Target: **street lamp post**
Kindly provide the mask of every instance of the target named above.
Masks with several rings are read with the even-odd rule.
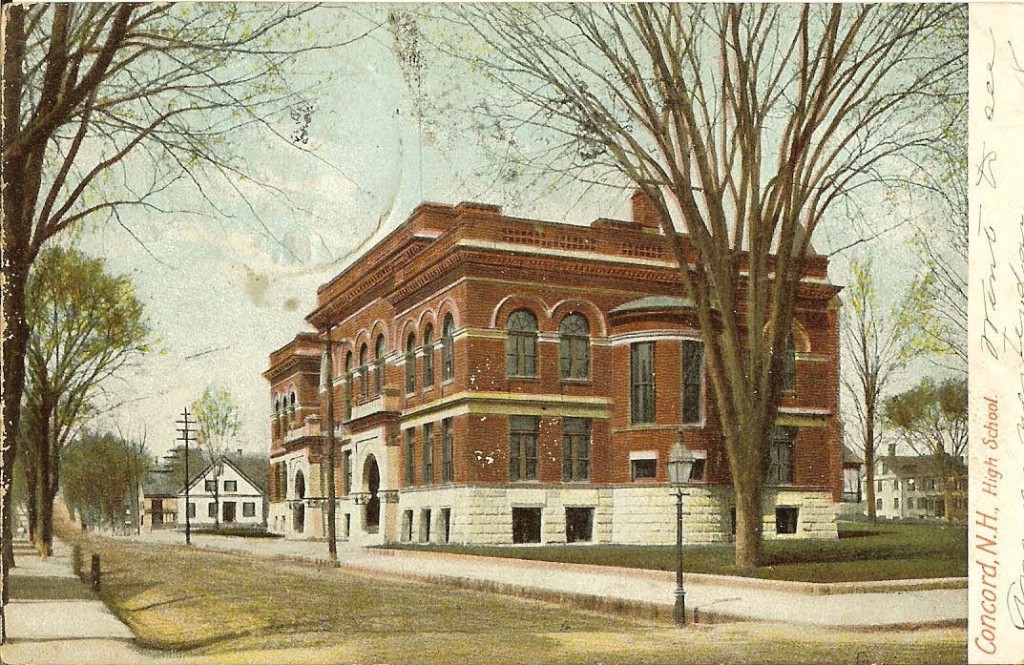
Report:
[[[683,434],[680,430],[677,440],[673,445],[669,453],[667,466],[669,479],[675,491],[677,519],[677,562],[674,619],[677,625],[682,626],[686,624],[685,603],[685,593],[683,583],[683,516],[682,503],[684,494],[683,486],[689,479],[690,473],[696,458],[683,444]]]

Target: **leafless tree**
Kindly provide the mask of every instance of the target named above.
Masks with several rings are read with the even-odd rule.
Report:
[[[623,179],[642,190],[660,213],[664,238],[678,264],[681,287],[693,301],[706,344],[706,362],[722,426],[737,509],[736,562],[745,567],[761,562],[763,506],[762,491],[766,445],[776,415],[784,357],[797,293],[815,230],[840,201],[885,180],[907,150],[925,145],[937,132],[927,113],[925,89],[936,80],[954,80],[963,62],[962,53],[942,50],[930,36],[965,10],[949,5],[792,5],[575,4],[543,5],[466,6],[457,20],[485,44],[480,48],[450,47],[484,72],[500,87],[483,110],[501,127],[533,146],[529,164],[594,182]],[[695,252],[687,256],[676,224],[688,235]]]

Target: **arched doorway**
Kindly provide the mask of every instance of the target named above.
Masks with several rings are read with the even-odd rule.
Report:
[[[380,500],[379,496],[380,482],[380,474],[378,465],[374,456],[369,454],[364,464],[363,475],[364,491],[369,493],[364,512],[364,527],[367,532],[375,533],[379,530],[380,516]]]
[[[305,515],[303,499],[305,498],[305,482],[303,473],[301,470],[296,473],[295,482],[295,496],[298,500],[293,507],[293,530],[298,533],[304,533],[304,525]]]

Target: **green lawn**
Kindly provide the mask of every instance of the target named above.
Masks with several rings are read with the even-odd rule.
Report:
[[[768,540],[764,542],[765,565],[751,570],[734,566],[734,551],[731,545],[684,546],[684,568],[687,572],[732,575],[796,581],[831,582],[950,577],[966,577],[967,530],[965,526],[938,524],[912,524],[852,522],[839,522],[839,540]],[[674,570],[676,566],[675,546],[593,545],[499,546],[461,546],[389,545],[395,549],[427,550],[479,555],[584,564],[628,567],[658,570]]]

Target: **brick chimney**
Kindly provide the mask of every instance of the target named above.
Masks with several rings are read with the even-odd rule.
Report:
[[[660,216],[651,199],[640,188],[636,189],[631,198],[632,210],[632,221],[639,226],[649,229],[660,229]]]

